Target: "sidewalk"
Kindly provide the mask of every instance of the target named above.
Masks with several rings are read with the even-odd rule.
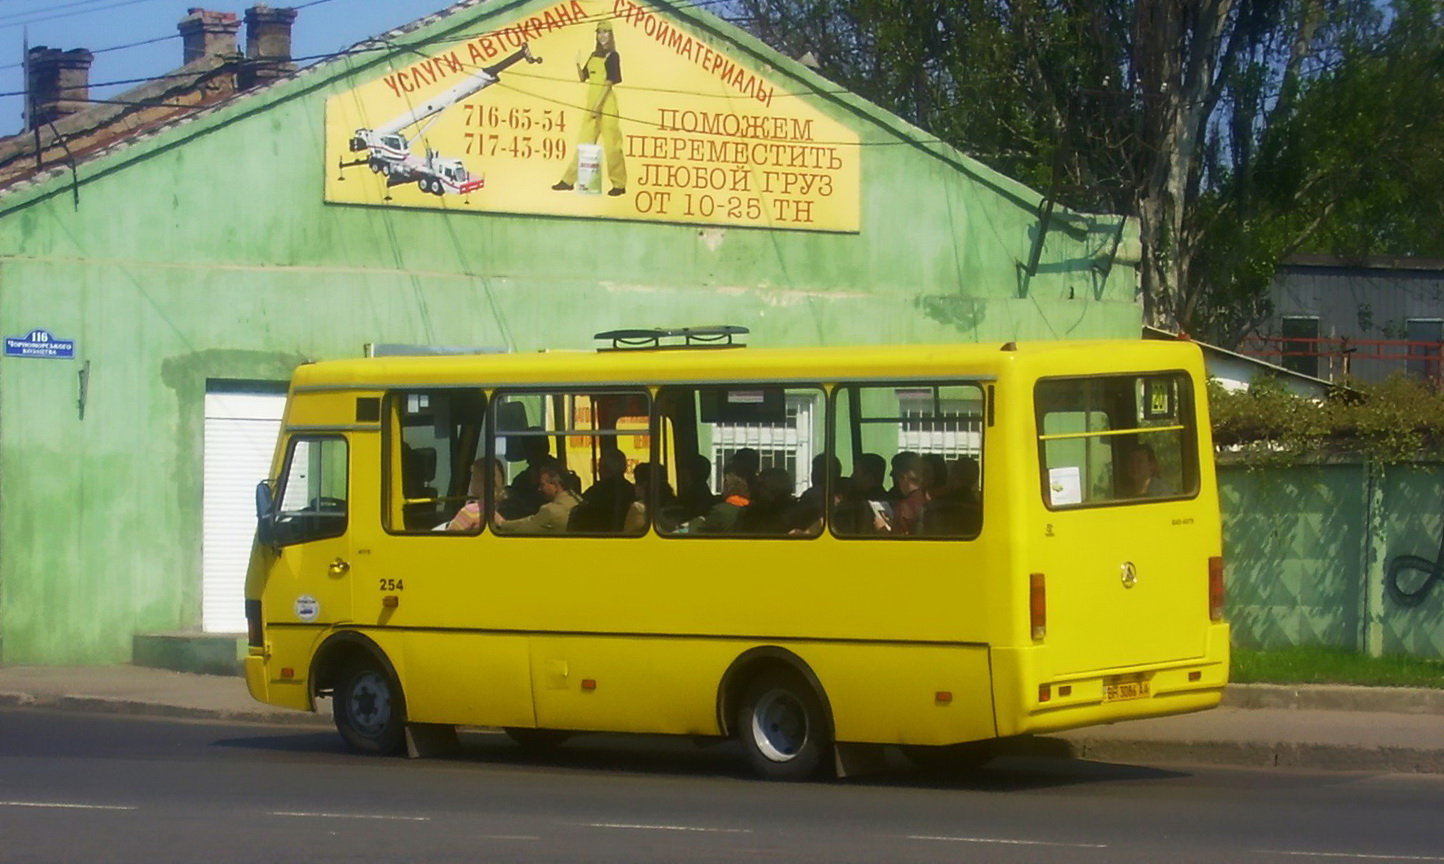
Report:
[[[1104,761],[1174,764],[1210,764],[1444,774],[1444,691],[1420,689],[1313,686],[1231,685],[1221,708],[1192,715],[1135,721],[1068,732],[1040,741],[1039,751]],[[310,714],[261,704],[251,699],[240,677],[189,674],[134,666],[103,667],[0,667],[0,705],[268,723],[330,725],[329,714]]]

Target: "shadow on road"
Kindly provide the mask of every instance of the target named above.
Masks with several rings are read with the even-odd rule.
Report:
[[[740,745],[733,741],[650,735],[579,734],[561,746],[545,749],[524,748],[497,731],[462,730],[459,750],[442,756],[418,760],[394,759],[396,765],[501,766],[589,773],[622,773],[636,775],[718,777],[739,780],[751,780]],[[835,782],[850,785],[1005,792],[1018,792],[1103,782],[1166,780],[1189,776],[1184,772],[1150,767],[1067,758],[1066,751],[1041,738],[1009,752],[980,768],[952,772],[926,771],[916,767],[893,748],[887,748],[885,764],[876,772]],[[334,732],[315,731],[216,740],[216,746],[290,754],[309,753],[347,758],[375,764],[389,761],[352,753]]]

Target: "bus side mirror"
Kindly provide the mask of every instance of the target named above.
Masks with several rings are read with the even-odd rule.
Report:
[[[261,481],[257,486],[255,492],[255,499],[257,518],[257,539],[262,545],[275,547],[274,504],[270,487],[268,481]]]

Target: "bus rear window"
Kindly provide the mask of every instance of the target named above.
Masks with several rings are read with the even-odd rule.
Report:
[[[1174,372],[1100,377],[1043,379],[1036,385],[1035,400],[1043,501],[1051,509],[1131,503],[1163,498],[1193,497],[1198,489],[1197,433],[1191,382],[1186,373]]]

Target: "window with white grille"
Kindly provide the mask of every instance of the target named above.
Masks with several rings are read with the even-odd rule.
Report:
[[[918,388],[898,388],[897,393],[900,417],[898,429],[898,450],[926,454],[938,454],[950,459],[965,456],[976,456],[981,452],[982,434],[982,411],[981,394],[973,387],[966,388],[966,395],[954,387],[943,388],[922,387]]]
[[[723,470],[740,448],[751,448],[759,453],[760,468],[780,467],[787,471],[794,484],[794,494],[799,494],[808,487],[811,461],[815,452],[814,435],[821,431],[817,422],[822,395],[819,391],[787,392],[784,397],[784,419],[779,421],[711,424],[712,489],[720,489]]]

